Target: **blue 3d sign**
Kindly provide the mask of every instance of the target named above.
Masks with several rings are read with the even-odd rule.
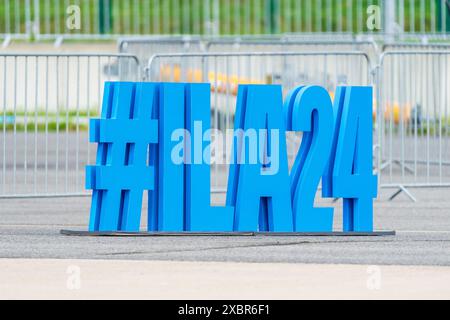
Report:
[[[322,197],[343,198],[343,231],[373,232],[373,200],[377,195],[377,180],[372,168],[372,87],[338,87],[333,102],[325,88],[317,86],[300,86],[291,91],[283,102],[281,85],[243,85],[239,86],[233,129],[225,134],[211,129],[210,84],[152,83],[107,82],[105,86],[101,118],[90,120],[90,141],[98,144],[96,165],[87,167],[86,187],[93,191],[89,231],[117,231],[138,232],[140,228],[144,192],[148,191],[148,231],[190,232],[332,232],[334,209],[330,207],[315,207],[314,202],[320,182],[322,186]],[[210,188],[210,165],[224,159],[229,170],[225,207],[211,207]],[[292,168],[289,173],[286,139],[286,132],[302,132],[302,141]],[[220,154],[224,149],[227,156]]]

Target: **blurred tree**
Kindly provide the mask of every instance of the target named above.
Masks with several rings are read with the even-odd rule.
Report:
[[[98,0],[99,11],[99,30],[100,34],[104,34],[109,33],[111,32],[112,20],[112,1],[108,0]]]
[[[437,10],[438,27],[438,31],[443,31],[450,32],[450,0],[444,0],[445,7],[442,6],[442,1],[440,0],[436,0],[437,4],[436,6]],[[444,10],[445,12],[442,11]],[[445,27],[444,25],[445,22]]]
[[[279,17],[279,13],[280,5],[279,0],[265,0],[265,24],[266,28],[265,32],[268,34],[274,34],[279,33],[279,23],[280,25]]]

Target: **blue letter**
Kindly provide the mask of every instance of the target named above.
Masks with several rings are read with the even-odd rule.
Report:
[[[372,162],[373,164],[372,155],[372,131],[373,127],[372,118],[372,88],[368,87],[348,87],[345,91],[345,101],[342,108],[340,121],[335,124],[339,126],[339,135],[337,143],[333,174],[332,192],[334,197],[340,197],[344,198],[344,231],[370,232],[373,231],[373,200],[377,195],[377,178],[373,175]]]
[[[292,93],[285,105],[286,112],[291,112],[291,116],[287,115],[288,126],[292,131],[303,131],[302,143],[291,172],[291,188],[293,203],[294,221],[295,231],[302,232],[332,232],[333,218],[333,208],[313,208],[318,184],[328,163],[331,149],[333,118],[331,101],[328,93],[323,87],[314,86],[297,88],[293,93],[299,92],[295,97]]]
[[[265,130],[269,132],[264,142],[267,153],[279,152],[279,165],[264,163],[266,159],[261,159],[256,163],[248,163],[248,159],[253,157],[248,153],[249,149],[254,149],[243,141],[234,142],[233,148],[234,164],[230,166],[229,183],[227,197],[227,204],[235,207],[235,221],[234,230],[239,231],[265,231],[288,232],[293,230],[292,208],[291,203],[285,134],[285,126],[282,113],[282,102],[281,85],[248,85],[239,87],[238,98],[235,120],[235,130],[242,129],[246,137],[246,130]],[[278,134],[278,145],[271,144],[272,129]],[[256,141],[249,141],[249,144],[257,142],[261,150],[261,144]],[[275,172],[270,170],[275,167],[279,169]],[[245,160],[245,164],[235,162]]]
[[[175,164],[172,160],[171,156],[172,150],[176,143],[171,138],[174,131],[178,129],[184,129],[184,109],[185,105],[184,84],[168,83],[161,84],[159,111],[159,131],[158,178],[158,213],[157,220],[158,230],[163,231],[172,231],[176,232],[184,230],[184,164]]]
[[[234,208],[230,207],[211,207],[210,184],[210,154],[206,155],[207,159],[203,159],[203,150],[206,146],[203,135],[204,129],[210,134],[210,84],[188,84],[186,87],[186,130],[191,133],[190,145],[185,148],[191,151],[186,153],[191,158],[187,160],[186,169],[186,231],[233,231],[233,224]],[[211,137],[206,137],[209,141]]]

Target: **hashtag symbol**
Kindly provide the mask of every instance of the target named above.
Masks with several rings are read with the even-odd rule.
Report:
[[[155,175],[154,168],[148,165],[150,144],[158,142],[158,122],[152,119],[152,114],[158,89],[156,84],[148,83],[107,82],[105,86],[101,118],[90,120],[90,142],[98,144],[96,166],[87,166],[86,175],[86,189],[93,190],[89,231],[139,231],[143,196],[143,192],[153,190],[155,183]]]

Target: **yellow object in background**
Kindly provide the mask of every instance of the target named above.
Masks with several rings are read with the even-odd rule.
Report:
[[[395,102],[393,104],[387,103],[385,108],[384,115],[384,119],[388,121],[392,121],[396,124],[399,124],[402,120],[404,123],[409,121],[411,116],[411,106],[408,104],[400,105],[399,103]]]
[[[243,77],[239,77],[236,75],[228,75],[218,72],[208,72],[208,80],[211,84],[211,92],[228,93],[237,96],[238,86],[240,84],[265,84],[265,81],[254,79],[250,79]],[[161,81],[181,82],[182,80],[188,82],[202,82],[204,78],[202,70],[189,68],[186,72],[186,79],[182,79],[181,67],[178,65],[163,65],[160,70],[160,77]]]

